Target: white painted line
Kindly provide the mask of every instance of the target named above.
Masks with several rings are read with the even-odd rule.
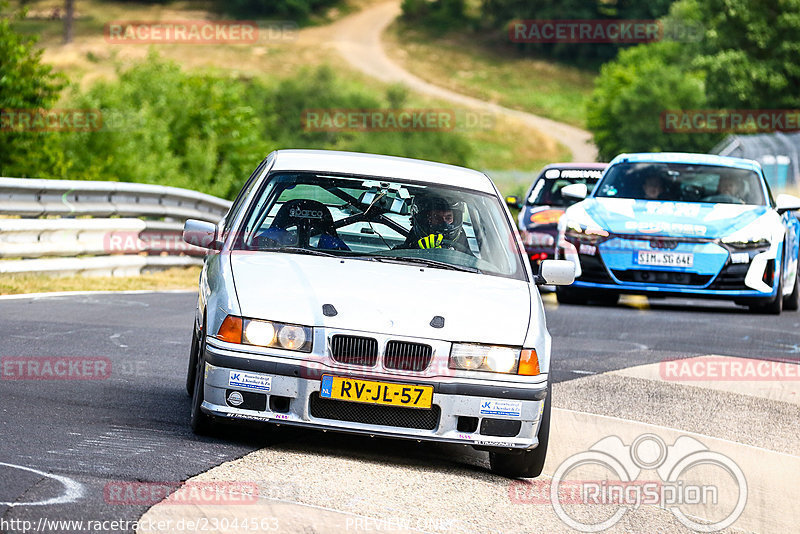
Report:
[[[76,501],[84,496],[84,488],[82,484],[69,478],[44,472],[36,469],[18,465],[0,462],[0,466],[3,466],[30,472],[48,478],[58,481],[64,486],[64,492],[60,496],[46,500],[31,502],[0,502],[0,505],[12,507],[17,506],[41,506],[70,503]]]
[[[74,291],[52,292],[6,295],[0,295],[0,300],[34,299],[60,297],[95,295],[133,295],[142,294],[165,293],[196,293],[197,289],[172,289],[168,290],[131,290],[115,291],[111,290],[93,291]]]

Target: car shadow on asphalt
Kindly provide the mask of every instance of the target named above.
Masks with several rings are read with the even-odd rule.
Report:
[[[614,304],[591,301],[587,304],[559,304],[559,307],[565,307],[591,309],[609,309],[645,311],[667,311],[689,313],[704,313],[745,315],[764,316],[764,315],[752,312],[746,307],[736,305],[722,301],[687,301],[680,299],[647,299],[647,303],[634,305],[622,302]],[[549,306],[545,305],[546,311]]]
[[[488,453],[478,451],[467,445],[380,437],[372,437],[348,433],[318,430],[283,424],[220,420],[214,432],[209,435],[195,435],[189,425],[190,399],[183,390],[175,389],[168,392],[158,391],[162,395],[167,394],[170,399],[161,399],[165,403],[182,406],[175,414],[176,419],[165,423],[170,430],[181,436],[201,443],[228,444],[249,449],[272,448],[293,452],[349,458],[356,458],[360,461],[382,464],[389,462],[398,466],[434,469],[446,472],[463,471],[465,476],[481,473],[497,478],[488,471]]]

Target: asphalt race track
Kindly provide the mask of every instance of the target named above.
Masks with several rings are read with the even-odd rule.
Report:
[[[508,482],[487,473],[485,455],[466,447],[398,442],[282,428],[273,433],[252,428],[230,429],[224,439],[195,437],[188,427],[190,403],[184,388],[191,324],[196,296],[189,292],[78,295],[0,300],[1,315],[0,357],[88,357],[110,362],[110,372],[94,380],[13,380],[5,371],[0,384],[0,516],[7,532],[18,532],[9,521],[70,520],[138,520],[154,503],[118,504],[107,499],[108,485],[122,481],[179,482],[260,449],[310,455],[308,459],[323,463],[359,455],[411,471],[445,472],[462,468],[489,484],[508,486]],[[669,359],[713,354],[772,360],[800,360],[800,313],[786,311],[780,316],[753,315],[731,304],[708,301],[627,299],[617,306],[558,306],[551,295],[546,297],[548,327],[553,337],[554,406],[578,410],[587,403],[579,396],[577,384],[586,384],[584,389],[603,390],[593,379],[597,375]],[[638,397],[617,392],[586,411],[605,414],[639,412],[642,421],[695,431],[709,428],[708,433],[730,440],[729,432],[718,420],[726,414],[699,414],[687,406],[679,412],[684,420],[652,421],[660,415],[642,416],[646,407],[637,408]],[[767,407],[775,433],[736,440],[797,456],[797,404],[772,403]],[[761,417],[757,412],[739,416],[739,423]],[[620,383],[639,379],[612,375]],[[51,504],[38,505],[24,504],[50,500]]]

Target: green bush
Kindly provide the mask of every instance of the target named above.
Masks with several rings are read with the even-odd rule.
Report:
[[[624,52],[614,61],[603,66],[588,109],[588,127],[593,131],[601,156],[607,158],[623,151],[638,150],[681,150],[706,152],[726,134],[722,133],[663,133],[658,119],[662,111],[670,110],[725,109],[795,109],[800,107],[800,70],[797,60],[800,43],[800,0],[781,0],[777,8],[773,2],[732,0],[679,0],[672,5],[664,26],[674,25],[702,29],[698,39],[681,42],[664,42],[642,45]]]
[[[403,0],[401,6],[404,20],[419,24],[428,29],[435,31],[445,31],[453,29],[464,29],[465,24],[471,22],[466,13],[466,5],[465,0]]]
[[[103,115],[103,127],[98,131],[64,134],[60,135],[67,168],[49,170],[63,178],[142,182],[192,188],[223,197],[230,197],[237,191],[242,176],[246,177],[268,148],[268,143],[259,137],[260,118],[245,99],[245,84],[209,75],[184,73],[175,65],[151,56],[149,60],[119,74],[119,81],[98,83],[84,93],[75,93],[72,99],[73,107],[84,109],[99,109]]]
[[[185,73],[175,64],[152,55],[146,61],[118,73],[118,80],[99,82],[83,93],[74,88],[65,107],[100,110],[103,117],[102,129],[94,131],[47,133],[48,142],[27,163],[25,175],[52,178],[129,181],[185,187],[232,199],[256,165],[271,150],[282,148],[318,148],[362,151],[423,158],[457,164],[467,164],[472,153],[469,143],[458,133],[442,131],[376,132],[320,132],[303,129],[302,119],[307,109],[367,109],[401,107],[405,105],[406,91],[390,86],[384,99],[367,92],[362,86],[335,76],[331,69],[308,70],[287,79],[266,84],[258,80],[236,79],[205,73]]]
[[[682,63],[683,50],[678,43],[662,42],[637,47],[620,52],[618,59],[604,65],[595,83],[595,89],[587,106],[587,125],[594,135],[601,159],[608,160],[620,152],[666,151],[673,150],[706,152],[719,137],[709,134],[667,133],[661,130],[661,113],[667,110],[702,109],[706,104],[704,74],[700,71],[688,69]]]
[[[219,11],[241,16],[248,16],[260,18],[285,18],[300,22],[306,22],[311,15],[323,9],[337,5],[341,0],[221,0],[217,0],[216,4]]]
[[[497,33],[498,39],[508,43],[508,27],[511,22],[517,20],[614,20],[618,19],[633,20],[650,20],[659,18],[665,15],[674,0],[626,1],[586,0],[482,0],[481,7],[484,24]],[[551,58],[571,63],[588,66],[596,66],[615,57],[620,50],[630,48],[631,44],[603,43],[518,43],[513,46],[521,53]]]
[[[7,8],[7,2],[0,2],[0,110],[28,110],[47,109],[53,106],[66,82],[63,77],[54,73],[51,67],[41,63],[42,49],[35,50],[35,38],[24,36],[14,31],[11,27],[12,19],[22,15],[6,16],[1,13]],[[37,161],[52,139],[47,133],[15,130],[12,126],[4,125],[0,127],[0,176],[30,176],[29,169],[30,162]]]

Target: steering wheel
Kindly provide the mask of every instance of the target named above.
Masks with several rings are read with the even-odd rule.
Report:
[[[744,204],[744,201],[736,196],[723,194],[716,194],[702,198],[702,202],[719,203]]]
[[[688,200],[695,201],[700,199],[704,191],[702,187],[696,185],[690,184],[683,184],[681,187],[682,190],[681,195],[684,199]]]

